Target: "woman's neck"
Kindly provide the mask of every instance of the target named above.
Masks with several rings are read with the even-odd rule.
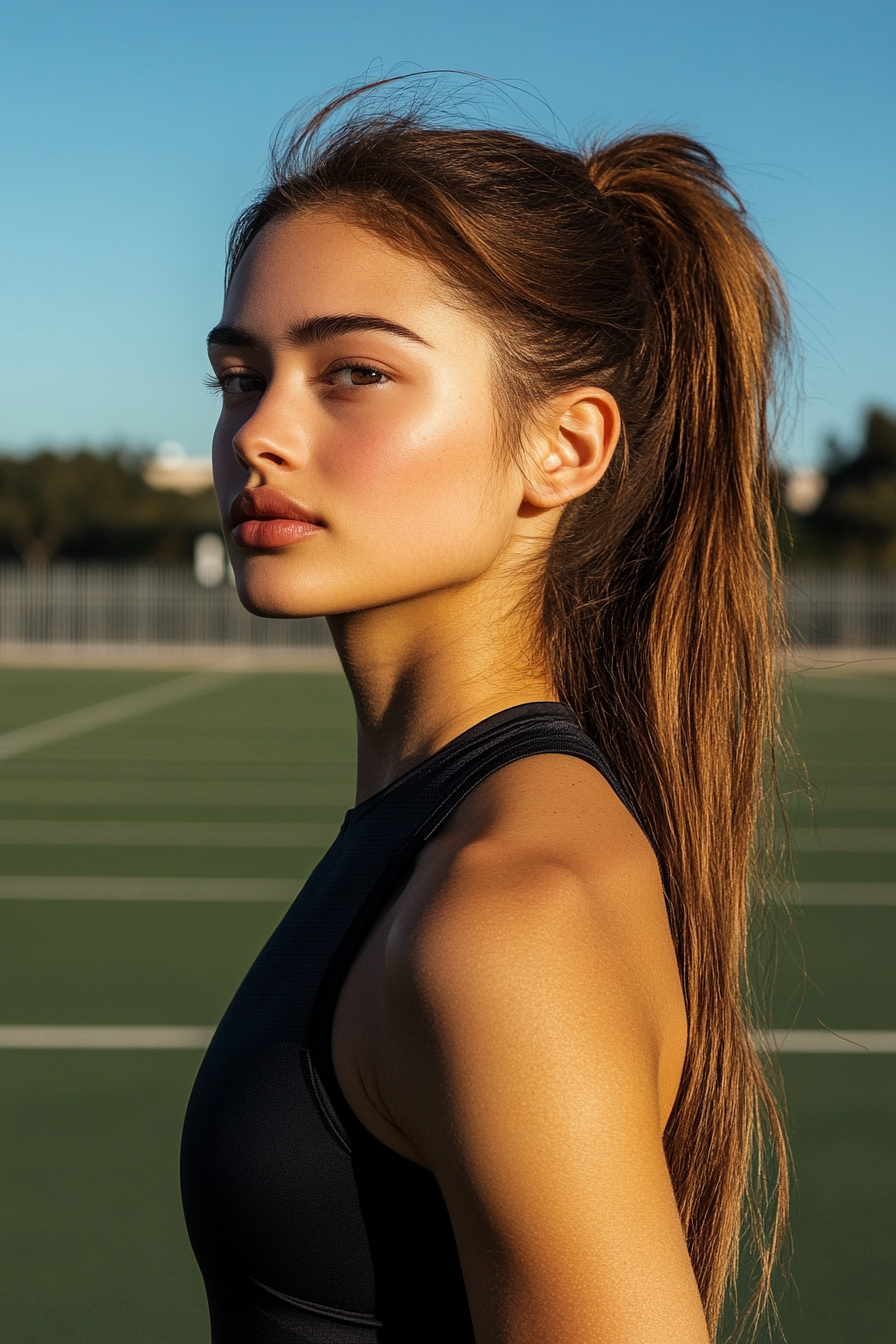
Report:
[[[531,619],[527,621],[504,583],[479,579],[475,583],[380,608],[329,618],[329,624],[355,701],[358,731],[357,802],[371,796],[472,726],[491,715],[521,703],[557,699],[550,677],[538,666]]]

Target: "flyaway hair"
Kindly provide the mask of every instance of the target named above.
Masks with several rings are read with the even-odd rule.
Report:
[[[408,255],[425,260],[490,327],[502,391],[497,404],[505,433],[516,437],[546,398],[580,386],[601,385],[619,402],[625,432],[611,468],[597,488],[567,507],[549,551],[534,576],[537,642],[560,696],[606,753],[634,799],[663,861],[669,918],[687,1005],[690,1037],[681,1088],[665,1134],[666,1155],[686,1238],[711,1330],[716,1330],[745,1234],[758,1254],[752,1317],[766,1304],[786,1213],[786,1140],[754,1041],[747,963],[748,930],[766,889],[757,837],[766,812],[778,730],[780,652],[784,633],[770,481],[770,413],[776,372],[789,332],[782,282],[714,154],[691,138],[671,132],[634,134],[576,152],[503,130],[432,125],[418,112],[375,111],[336,118],[357,94],[337,98],[275,153],[270,184],[233,227],[229,275],[259,232],[276,217],[323,207],[353,219]]]

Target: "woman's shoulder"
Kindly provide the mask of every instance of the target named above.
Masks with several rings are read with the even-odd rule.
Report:
[[[512,1141],[507,1128],[535,1096],[556,1109],[556,1123],[598,1103],[604,1118],[593,1123],[612,1126],[619,1109],[634,1108],[658,1142],[678,1089],[687,1032],[683,1000],[656,856],[637,823],[598,770],[577,758],[555,755],[523,758],[482,782],[423,851],[407,885],[373,930],[346,981],[334,1024],[334,1060],[344,1093],[364,1125],[395,1150],[441,1174],[456,1142],[478,1153],[481,1146]],[[542,1116],[538,1123],[550,1148],[557,1127]]]
[[[355,1012],[355,1034],[362,1043],[340,1078],[360,1119],[384,1142],[433,1170],[441,1182],[455,1167],[456,1149],[467,1152],[462,1164],[490,1168],[497,1149],[519,1145],[522,1166],[545,1159],[565,1133],[582,1153],[587,1133],[608,1135],[624,1113],[656,1148],[678,1090],[687,1034],[684,1006],[656,857],[643,832],[597,770],[574,758],[543,755],[509,765],[479,787],[422,853],[413,875],[368,945],[362,977],[369,988],[364,1013]],[[532,1111],[525,1143],[516,1132],[520,1117]],[[580,1119],[592,1116],[579,1134]]]
[[[652,909],[666,919],[661,876],[654,851],[641,826],[606,778],[588,761],[561,753],[528,756],[501,768],[476,787],[421,855],[410,886],[417,898],[408,902],[408,911],[421,916],[426,927],[435,919],[445,919],[460,937],[483,919],[554,917],[564,906],[573,905],[586,925],[612,915],[637,918]]]
[[[686,1032],[680,986],[657,859],[643,831],[605,778],[591,764],[571,756],[544,755],[525,758],[501,769],[479,786],[422,854],[412,878],[396,908],[390,935],[388,989],[405,1020],[424,1022],[440,1036],[439,1048],[464,1054],[474,1047],[476,1034],[497,1037],[505,1017],[524,1024],[538,1000],[537,1016],[554,1015],[559,1030],[565,1015],[583,1013],[591,1020],[596,1039],[606,1032],[640,1037],[646,1055],[662,1061],[660,1086],[671,1107]]]

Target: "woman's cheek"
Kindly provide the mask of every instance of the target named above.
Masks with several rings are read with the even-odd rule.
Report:
[[[482,450],[488,440],[487,424],[458,413],[458,405],[428,406],[426,414],[395,419],[385,416],[382,423],[369,423],[339,436],[322,456],[326,475],[339,490],[361,495],[364,499],[434,505],[461,492],[475,498],[483,488],[491,457]]]
[[[324,475],[342,499],[368,503],[417,498],[438,488],[440,454],[433,452],[431,443],[421,433],[369,430],[341,441],[334,451],[323,455]]]

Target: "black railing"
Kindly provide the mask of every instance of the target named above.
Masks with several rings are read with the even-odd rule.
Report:
[[[298,619],[268,619],[251,616],[241,605],[231,584],[203,588],[188,568],[101,564],[60,564],[27,568],[14,564],[0,564],[0,645],[89,645],[220,646],[286,648],[313,648],[332,647],[324,618]]]
[[[0,564],[0,646],[45,645],[103,645],[210,646],[311,649],[332,647],[324,619],[275,619],[254,617],[245,611],[229,583],[203,588],[189,568],[89,563],[26,567],[10,562]],[[789,623],[794,644],[808,648],[896,648],[896,573],[800,568],[789,571],[786,591]]]

